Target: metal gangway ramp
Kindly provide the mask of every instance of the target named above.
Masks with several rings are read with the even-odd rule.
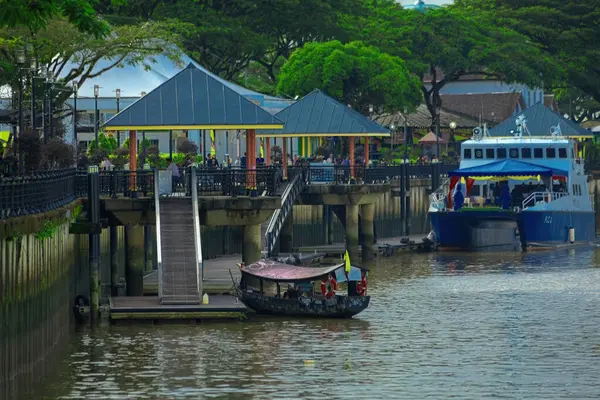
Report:
[[[190,196],[178,196],[169,190],[166,195],[161,193],[159,182],[159,170],[155,171],[155,201],[158,271],[158,288],[159,300],[161,304],[200,304],[202,292],[202,256],[200,230],[198,211],[197,181],[195,167],[188,171],[191,175]],[[171,181],[169,176],[168,182],[169,186]]]

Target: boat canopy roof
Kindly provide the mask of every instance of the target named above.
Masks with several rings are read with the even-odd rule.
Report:
[[[563,170],[510,159],[506,159],[471,167],[454,170],[447,174],[452,177],[466,177],[489,176],[534,176],[538,175],[543,176],[567,176],[568,172]]]
[[[338,269],[344,268],[344,264],[340,264],[326,267],[310,267],[296,266],[285,264],[270,260],[261,260],[257,262],[241,268],[242,272],[256,277],[261,279],[280,282],[303,281],[313,281]]]

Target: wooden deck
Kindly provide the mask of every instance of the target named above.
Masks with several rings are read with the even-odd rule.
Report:
[[[125,297],[115,297],[109,299],[110,309],[110,318],[112,322],[127,320],[151,320],[155,321],[164,320],[176,321],[181,320],[208,320],[231,319],[242,319],[246,317],[248,310],[244,304],[239,301],[236,297],[228,295],[213,295],[209,297],[209,304],[185,305],[161,305],[157,296]]]
[[[400,251],[425,251],[430,250],[428,244],[423,241],[423,238],[427,236],[426,234],[421,234],[417,235],[410,235],[408,243],[402,243],[400,237],[396,238],[392,238],[378,239],[376,244],[374,245],[375,257],[382,257],[390,256]],[[329,245],[308,246],[298,247],[294,249],[301,253],[312,253],[314,252],[327,254],[329,256],[336,256],[344,254],[345,250],[345,243],[338,243]],[[362,246],[359,246],[359,249],[362,253]]]

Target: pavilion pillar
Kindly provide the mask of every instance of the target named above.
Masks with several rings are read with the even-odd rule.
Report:
[[[248,129],[246,135],[246,148],[247,152],[246,163],[246,185],[248,190],[256,190],[256,134],[254,129]]]
[[[308,137],[306,138],[307,142],[307,151],[306,156],[308,157],[312,156],[312,138],[310,137]]]
[[[364,141],[365,142],[364,147],[364,154],[365,168],[368,168],[369,164],[370,153],[369,144],[369,137],[367,136],[365,136]]]
[[[282,138],[283,145],[282,146],[282,156],[283,172],[283,176],[284,180],[287,180],[287,170],[288,166],[287,151],[287,140],[284,136],[284,138]]]
[[[348,138],[349,142],[349,152],[350,172],[350,178],[354,178],[354,174],[355,156],[355,138],[351,136]]]
[[[265,165],[270,165],[271,163],[271,155],[270,138],[266,137],[265,139],[264,137],[265,143]]]
[[[130,180],[130,190],[132,193],[136,192],[136,181],[137,159],[137,132],[134,130],[129,130],[129,158]]]

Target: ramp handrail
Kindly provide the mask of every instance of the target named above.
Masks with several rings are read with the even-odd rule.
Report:
[[[163,298],[162,286],[162,279],[163,275],[162,258],[161,236],[161,232],[160,207],[160,195],[159,190],[154,190],[155,205],[155,209],[156,227],[155,225],[157,259],[158,279],[158,291],[159,301]],[[154,173],[154,182],[159,183],[159,170],[155,168]]]
[[[307,174],[304,172],[295,176],[287,187],[282,195],[281,204],[281,208],[276,210],[271,217],[266,233],[267,254],[269,258],[275,254],[275,244],[282,230],[284,224],[290,213],[298,195],[303,191],[307,183],[306,178]]]
[[[195,243],[196,265],[197,290],[199,298],[202,294],[203,266],[203,262],[201,242],[201,234],[199,218],[198,201],[198,184],[192,184],[191,191],[193,213],[194,237]],[[197,182],[196,175],[196,167],[192,166],[191,169],[191,177],[193,183]]]

